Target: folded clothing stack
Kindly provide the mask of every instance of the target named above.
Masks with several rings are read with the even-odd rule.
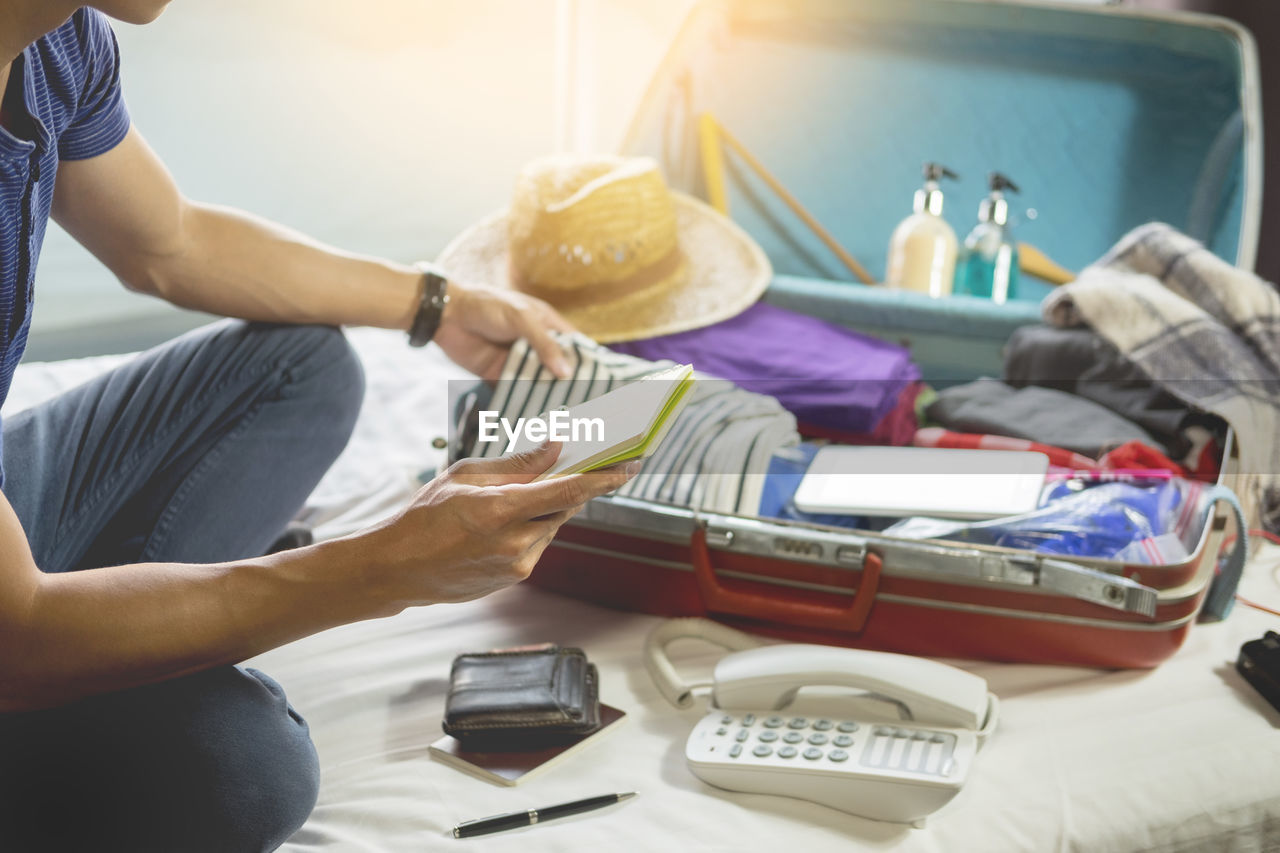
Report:
[[[916,424],[913,405],[921,390],[919,370],[906,349],[807,315],[759,302],[735,317],[706,327],[650,339],[611,344],[612,350],[652,361],[668,360],[693,364],[701,372],[732,381],[741,388],[774,397],[796,417],[800,433],[856,444],[909,444]]]
[[[443,724],[444,731],[472,748],[539,749],[555,743],[577,739],[595,731],[601,726],[597,670],[581,649],[550,645],[529,649],[494,651],[459,655],[453,662]]]
[[[752,514],[758,505],[769,461],[777,449],[798,443],[795,417],[771,397],[745,390],[728,381],[706,378],[700,369],[688,401],[655,453],[645,460],[641,473],[617,491],[619,495],[715,512]],[[542,365],[536,353],[523,338],[512,346],[500,378],[484,408],[491,409],[512,423],[585,401],[673,365],[669,362],[652,362],[615,352],[579,335],[559,335],[572,371],[569,378],[558,379]],[[504,441],[464,441],[460,451],[492,459],[504,453]]]
[[[1145,372],[1094,331],[1086,327],[1060,328],[1048,326],[1026,326],[1015,331],[1005,348],[1004,379],[1012,387],[1039,386],[1069,393],[1102,406],[1144,430],[1152,439],[1148,443],[1191,470],[1198,470],[1205,461],[1200,458],[1215,436],[1223,431],[1221,418],[1194,408],[1151,380]]]

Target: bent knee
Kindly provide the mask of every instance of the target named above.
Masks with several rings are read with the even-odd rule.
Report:
[[[0,827],[7,839],[20,839],[32,849],[175,851],[235,853],[276,849],[306,821],[317,800],[319,778],[318,760],[305,723],[288,705],[280,686],[263,674],[226,666],[167,682],[93,698],[75,705],[27,716],[20,731],[27,750],[0,773]]]
[[[353,423],[363,400],[365,389],[365,378],[361,361],[341,330],[331,326],[310,325],[306,326],[277,327],[291,339],[286,349],[290,358],[287,369],[295,383],[307,386],[310,393],[323,396],[332,402],[338,413],[344,414]]]
[[[221,837],[217,849],[230,851],[273,850],[304,824],[314,807],[319,792],[319,763],[306,723],[289,705],[279,684],[258,671],[232,670],[243,680],[230,719],[235,720],[214,748],[201,748],[193,764],[208,777],[208,798],[197,813],[188,815],[187,828],[203,822],[211,836]]]

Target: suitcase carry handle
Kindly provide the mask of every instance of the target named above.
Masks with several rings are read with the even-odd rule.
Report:
[[[851,602],[845,606],[829,606],[805,602],[783,601],[773,597],[749,592],[725,589],[717,580],[712,566],[705,527],[697,527],[691,537],[691,552],[695,579],[703,604],[708,612],[774,622],[858,633],[864,628],[877,593],[882,567],[880,556],[868,550],[863,559],[860,583]]]

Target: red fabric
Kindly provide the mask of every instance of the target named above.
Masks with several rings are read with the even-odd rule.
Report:
[[[1187,473],[1183,466],[1173,461],[1159,451],[1139,441],[1130,441],[1104,454],[1099,460],[1099,467],[1106,469],[1165,470],[1173,472],[1176,476],[1186,476]]]
[[[1068,450],[1023,439],[1003,436],[955,432],[937,427],[918,429],[912,443],[919,447],[1036,451],[1045,453],[1053,466],[1075,470],[1158,470],[1171,472],[1177,476],[1188,476],[1187,470],[1154,448],[1137,441],[1128,442],[1110,451],[1096,460]],[[1211,457],[1207,449],[1201,460],[1202,465],[1208,464],[1213,470],[1211,475],[1197,468],[1196,479],[1215,480],[1217,475],[1216,447]]]
[[[918,447],[1028,451],[1037,451],[1047,455],[1051,464],[1060,467],[1078,469],[1095,468],[1099,466],[1095,460],[1068,450],[1023,439],[1002,436],[954,432],[937,426],[917,430],[912,443]]]

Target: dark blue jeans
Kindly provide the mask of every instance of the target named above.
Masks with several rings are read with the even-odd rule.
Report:
[[[339,331],[326,327],[278,326],[225,321],[190,333],[37,408],[4,420],[5,493],[23,523],[37,563],[46,572],[96,570],[131,562],[214,562],[261,554],[270,546],[347,442],[363,395],[363,377],[358,361]],[[161,683],[91,698],[51,710],[0,716],[0,849],[18,851],[253,851],[274,849],[305,821],[317,799],[318,765],[305,722],[289,706],[278,684],[257,671],[225,666]]]

